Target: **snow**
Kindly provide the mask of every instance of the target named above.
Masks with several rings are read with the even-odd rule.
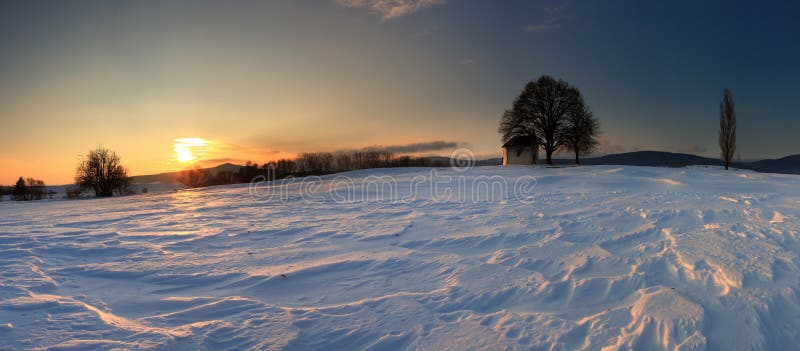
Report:
[[[446,193],[419,178],[433,177],[428,169],[414,168],[359,171],[325,178],[312,199],[302,197],[302,185],[268,185],[262,189],[281,189],[283,199],[253,199],[247,186],[226,186],[198,190],[103,199],[0,204],[0,350],[46,349],[60,350],[166,349],[173,350],[657,350],[735,350],[794,349],[800,342],[800,240],[800,176],[721,171],[716,168],[666,168],[589,166],[564,168],[480,167],[466,171],[436,170],[436,178],[456,192]],[[525,196],[509,196],[509,189],[459,187],[478,179],[502,179],[507,186],[536,184]],[[362,185],[365,179],[396,179],[396,194],[414,193],[407,197],[382,198],[379,187]],[[329,186],[347,175],[354,185],[344,199]]]

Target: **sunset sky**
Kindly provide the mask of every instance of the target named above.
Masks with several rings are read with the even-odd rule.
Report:
[[[661,150],[717,156],[718,103],[726,86],[733,91],[739,117],[739,147],[743,159],[764,158],[800,153],[800,117],[795,106],[800,98],[799,1],[501,1],[441,0],[131,1],[2,1],[0,14],[0,184],[10,184],[19,176],[41,178],[49,184],[71,183],[78,156],[101,144],[118,152],[133,175],[177,170],[196,160],[208,164],[252,160],[260,163],[306,151],[336,151],[381,146],[400,152],[448,155],[455,147],[468,147],[482,157],[499,156],[498,119],[527,81],[546,73],[566,80],[580,88],[603,128],[601,154],[639,150]]]

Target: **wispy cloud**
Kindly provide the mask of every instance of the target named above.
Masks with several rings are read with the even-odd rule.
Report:
[[[440,141],[434,141],[430,142],[413,143],[409,144],[384,146],[378,145],[363,148],[366,150],[375,150],[386,151],[398,154],[406,154],[445,150],[458,148],[460,144],[456,142]]]
[[[381,16],[383,20],[387,20],[399,17],[416,12],[427,7],[444,3],[444,0],[335,0],[337,4],[348,7],[358,8],[363,7],[369,8],[373,12]]]
[[[566,14],[568,7],[567,0],[560,0],[544,8],[544,12],[547,14],[547,18],[542,21],[525,26],[523,31],[530,33],[537,33],[557,29],[562,27],[562,23],[570,18],[570,16]]]
[[[216,141],[218,153],[218,155],[246,155],[252,157],[273,157],[281,152],[277,150],[253,146],[243,145],[227,142]]]
[[[461,65],[471,65],[475,63],[475,60],[470,58],[463,58],[465,59],[461,59],[458,63]]]
[[[538,24],[534,24],[526,26],[524,30],[529,33],[534,33],[546,31],[548,30],[560,28],[560,23],[556,22],[551,22],[549,21],[544,23]]]

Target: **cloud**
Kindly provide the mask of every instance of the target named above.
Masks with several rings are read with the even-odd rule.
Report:
[[[427,7],[444,3],[444,0],[335,0],[338,5],[354,8],[368,7],[372,12],[381,16],[383,20],[387,20],[399,17],[416,12]]]
[[[561,25],[556,23],[557,24],[548,24],[544,23],[546,24],[533,24],[526,27],[525,26],[525,31],[529,33],[533,33],[544,32],[544,31],[561,27]]]
[[[529,33],[534,33],[546,31],[561,28],[563,22],[569,19],[569,16],[565,16],[557,15],[559,16],[554,16],[540,23],[536,24],[532,24],[525,27],[524,30]]]
[[[460,66],[461,65],[471,65],[475,63],[475,60],[470,58],[465,58],[459,61]]]
[[[546,31],[551,29],[555,29],[560,28],[560,24],[558,23],[541,23],[543,24],[538,24],[530,25],[526,26],[524,30],[529,33],[534,33]]]
[[[262,157],[273,156],[280,153],[280,151],[256,146],[243,145],[227,142],[215,141],[216,148],[217,154],[227,155],[234,154],[240,155],[245,154],[251,156],[258,156]]]
[[[366,150],[373,150],[386,151],[398,154],[405,154],[426,152],[433,151],[438,151],[458,148],[460,144],[456,142],[438,141],[434,141],[430,142],[415,143],[400,145],[383,146],[377,145],[363,148]]]
[[[568,8],[567,0],[560,0],[562,1],[557,1],[550,6],[545,7],[544,10],[548,17],[547,19],[539,23],[535,23],[524,27],[524,31],[530,33],[536,33],[561,28],[563,22],[571,17],[565,13]]]

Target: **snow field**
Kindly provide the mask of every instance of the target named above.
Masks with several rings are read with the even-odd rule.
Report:
[[[592,166],[570,168],[480,167],[463,172],[438,170],[455,182],[499,175],[510,184],[523,177],[536,177],[532,198],[465,196],[479,201],[440,198],[429,183],[416,184],[414,178],[430,174],[426,169],[385,169],[346,173],[357,184],[366,177],[392,177],[402,195],[414,188],[415,196],[396,201],[375,201],[377,188],[354,186],[358,201],[341,203],[323,186],[316,201],[303,200],[300,186],[285,186],[285,200],[254,202],[246,185],[108,199],[0,204],[0,349],[105,350],[121,349],[222,350],[740,350],[793,349],[800,344],[800,243],[798,237],[800,206],[800,176],[721,171],[717,169]]]

